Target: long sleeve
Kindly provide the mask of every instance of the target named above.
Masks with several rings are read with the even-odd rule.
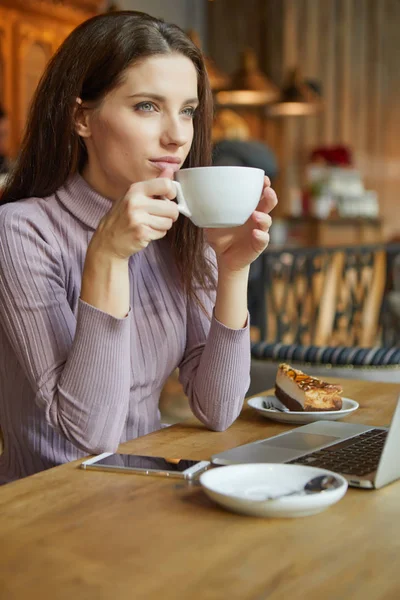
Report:
[[[211,429],[221,431],[229,427],[239,415],[250,380],[250,342],[249,319],[244,329],[234,330],[229,328],[217,321],[213,314],[215,295],[210,296],[202,291],[200,298],[209,315],[208,317],[199,305],[193,301],[188,303],[187,324],[187,340],[185,354],[180,366],[180,380],[188,397],[192,411],[198,419]]]
[[[34,392],[35,402],[43,412],[48,423],[77,447],[91,453],[115,450],[119,443],[129,404],[130,376],[130,315],[124,319],[117,319],[78,300],[77,316],[73,312],[67,298],[65,265],[53,234],[37,219],[29,219],[22,207],[8,207],[0,212],[0,323],[8,338],[22,369]]]

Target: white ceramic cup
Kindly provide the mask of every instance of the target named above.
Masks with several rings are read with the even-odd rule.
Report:
[[[222,228],[239,226],[245,223],[259,203],[264,185],[264,170],[255,168],[234,166],[214,166],[209,167],[199,167],[180,170],[175,173],[176,180],[177,200],[179,212],[190,218],[196,226],[207,228]]]

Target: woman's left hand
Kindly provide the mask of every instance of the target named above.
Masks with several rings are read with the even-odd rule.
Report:
[[[276,194],[270,186],[270,181],[268,177],[265,177],[264,187],[260,201],[256,209],[244,225],[237,227],[230,228],[206,229],[206,239],[215,252],[217,257],[218,267],[233,272],[240,271],[250,265],[265,249],[268,245],[269,241],[269,230],[272,220],[268,213],[275,207],[278,202]]]

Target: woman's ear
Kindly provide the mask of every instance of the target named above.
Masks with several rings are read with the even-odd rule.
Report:
[[[83,107],[83,104],[81,98],[76,98],[76,103],[74,109],[74,118],[75,130],[78,135],[83,138],[87,138],[91,137],[90,120],[90,112],[87,108]]]

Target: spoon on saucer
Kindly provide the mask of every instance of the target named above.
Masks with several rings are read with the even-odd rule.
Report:
[[[317,493],[334,489],[340,487],[341,483],[336,477],[329,475],[323,475],[315,477],[308,481],[302,489],[275,496],[268,496],[263,499],[266,500],[274,500],[279,499],[293,495],[305,495]]]

